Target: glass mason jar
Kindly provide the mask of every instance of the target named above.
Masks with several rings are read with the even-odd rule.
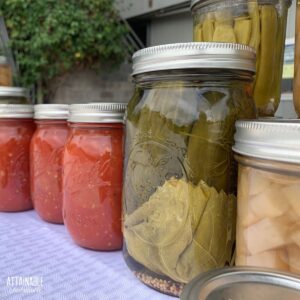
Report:
[[[75,104],[70,106],[70,133],[64,150],[63,193],[63,208],[64,222],[72,238],[78,245],[95,250],[117,250],[122,248],[121,216],[123,157],[123,121],[126,105],[119,103],[95,103],[93,104]]]
[[[34,117],[37,128],[31,140],[30,155],[31,196],[34,204],[34,208],[42,219],[48,222],[63,224],[62,205],[62,163],[64,146],[66,141],[69,130],[67,122],[68,116],[68,105],[60,104],[41,104],[34,107],[35,112]]]
[[[238,196],[237,232],[236,249],[236,265],[241,266],[267,267],[290,272],[300,274],[300,181],[300,123],[281,121],[242,121],[237,123],[237,132],[235,138],[236,143],[234,147],[236,158],[239,163]]]
[[[281,94],[281,87],[283,63],[287,17],[287,11],[291,4],[291,0],[228,0],[224,1],[218,0],[193,0],[191,5],[194,21],[194,41],[211,42],[228,42],[246,44],[256,49],[257,55],[257,72],[254,87],[254,98],[259,116],[273,116],[279,105]]]
[[[295,109],[297,113],[298,117],[300,117],[300,1],[298,0],[297,0],[296,19],[296,25],[295,46],[295,64],[294,85],[294,101]]]
[[[13,84],[12,71],[7,59],[5,56],[0,56],[0,86],[12,86]]]
[[[28,92],[26,89],[19,87],[8,87],[0,86],[0,104],[29,104],[30,102],[28,96]]]
[[[0,104],[0,211],[8,212],[21,211],[32,209],[32,203],[30,197],[30,186],[29,163],[29,153],[30,141],[34,131],[35,127],[33,120],[33,107],[30,105],[12,105]]]
[[[232,253],[235,236],[235,199],[236,173],[232,151],[235,121],[240,118],[248,119],[256,116],[255,106],[252,97],[252,85],[255,66],[255,55],[253,50],[247,46],[222,43],[189,43],[158,46],[138,51],[133,57],[133,76],[136,88],[127,110],[124,174],[123,212],[124,226],[123,231],[125,240],[124,256],[129,267],[142,282],[165,293],[178,296],[184,284],[201,272],[229,264],[232,258]]]

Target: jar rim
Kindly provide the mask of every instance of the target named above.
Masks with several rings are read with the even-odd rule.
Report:
[[[125,111],[127,107],[127,103],[115,103],[103,102],[101,103],[75,104],[70,105],[70,112],[68,120],[70,122],[77,123],[122,123],[124,120]]]
[[[232,43],[210,42],[192,42],[188,43],[179,43],[162,45],[145,48],[134,53],[133,58],[133,71],[132,76],[144,73],[167,70],[200,69],[219,69],[244,70],[254,74],[256,69],[256,55],[254,49],[246,45]]]
[[[245,156],[282,162],[293,163],[300,164],[300,120],[277,119],[277,120],[262,119],[260,120],[241,120],[236,122],[235,143],[233,147],[233,151],[238,154]]]
[[[22,87],[12,87],[0,86],[0,98],[3,97],[18,97],[27,98],[28,92],[28,90]]]
[[[23,119],[33,118],[34,112],[33,105],[25,104],[0,104],[0,118],[6,118],[4,119],[10,118],[14,118]]]
[[[221,1],[222,0],[192,0],[191,3],[190,8],[193,12],[194,9],[198,9],[208,5],[217,3]],[[284,0],[288,8],[291,6],[292,2],[292,0]],[[260,2],[269,3],[274,3],[275,0],[259,0]],[[226,0],[229,2],[238,2],[235,0]],[[249,2],[248,0],[242,0],[244,3],[245,1]],[[223,0],[222,2],[224,2]]]
[[[69,116],[69,105],[67,104],[38,104],[34,106],[34,119],[39,120],[45,119],[54,120],[67,120]]]

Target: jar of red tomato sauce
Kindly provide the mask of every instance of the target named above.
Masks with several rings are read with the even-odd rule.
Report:
[[[94,104],[75,104],[70,106],[70,133],[64,151],[63,194],[63,204],[64,222],[73,240],[80,246],[95,250],[117,250],[122,248],[121,216],[122,180],[123,152],[123,121],[126,104],[118,103],[96,103]]]
[[[32,203],[30,197],[30,186],[29,163],[29,153],[30,141],[34,131],[35,127],[33,120],[33,106],[29,105],[13,104],[0,104],[0,211],[5,212],[14,212],[32,209]]]
[[[64,104],[41,104],[34,107],[35,112],[34,117],[37,127],[35,132],[31,141],[30,154],[31,195],[35,210],[42,219],[48,222],[61,224],[63,223],[62,206],[62,166],[63,150],[69,130],[67,122],[68,116],[69,106]]]

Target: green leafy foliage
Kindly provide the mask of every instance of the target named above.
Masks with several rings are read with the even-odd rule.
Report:
[[[20,83],[25,86],[29,86],[39,81],[45,83],[54,76],[61,75],[70,70],[76,68],[99,65],[103,62],[111,62],[116,65],[122,62],[124,58],[124,52],[122,38],[126,31],[125,26],[121,23],[111,0],[0,0],[0,12],[4,17],[11,41],[11,46],[19,66],[21,75]]]

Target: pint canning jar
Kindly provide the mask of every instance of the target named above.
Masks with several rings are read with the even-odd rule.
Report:
[[[224,1],[220,0],[193,0],[191,5],[194,21],[194,41],[203,42],[228,42],[245,44],[255,48],[257,55],[257,71],[253,94],[259,116],[273,116],[279,105],[281,94],[281,87],[283,64],[283,59],[288,9],[291,4],[291,0],[228,0]]]
[[[126,105],[121,103],[98,103],[96,104],[75,104],[70,106],[70,133],[65,147],[64,156],[63,189],[63,206],[64,222],[72,238],[78,245],[95,250],[116,250],[121,249],[122,245],[121,218],[122,184],[123,162],[123,121]]]
[[[33,107],[30,105],[18,105],[0,104],[0,211],[5,212],[10,212],[23,211],[32,209],[32,203],[30,197],[30,186],[29,163],[29,153],[30,141],[34,131],[35,127],[33,120]]]
[[[60,104],[41,104],[34,107],[35,112],[34,117],[37,127],[35,132],[31,141],[30,156],[31,195],[34,207],[40,217],[44,220],[53,223],[63,223],[62,208],[62,167],[63,151],[69,130],[67,122],[68,116],[68,105]]]
[[[214,43],[189,43],[158,46],[141,50],[133,55],[133,76],[136,88],[127,110],[124,176],[123,211],[124,227],[124,256],[129,267],[142,282],[165,293],[178,296],[184,284],[201,272],[230,264],[235,236],[235,169],[232,151],[235,121],[240,118],[254,118],[256,114],[251,89],[255,66],[255,54],[251,48],[241,45]]]
[[[290,272],[300,275],[300,152],[300,123],[289,121],[239,121],[237,125],[237,132],[235,138],[236,143],[234,147],[236,158],[239,163],[237,231],[236,252],[236,265],[241,266],[267,267]]]

